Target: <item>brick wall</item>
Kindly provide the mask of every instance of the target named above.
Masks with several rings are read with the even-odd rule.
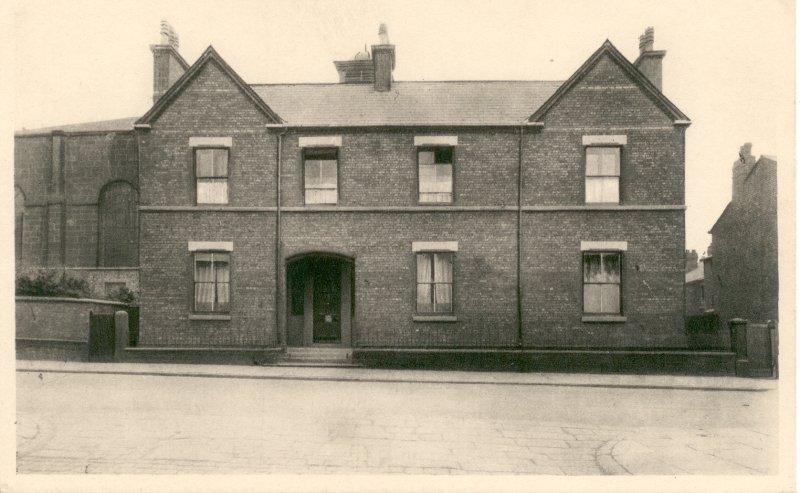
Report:
[[[17,297],[15,307],[16,339],[38,339],[88,342],[89,328],[89,316],[90,312],[97,314],[112,314],[116,311],[125,308],[124,304],[91,300],[87,300],[52,298]]]
[[[541,347],[686,347],[683,329],[684,241],[684,211],[591,211],[587,212],[530,212],[523,215],[522,276],[522,298],[525,345]],[[627,251],[623,253],[622,290],[623,315],[628,319],[623,323],[596,323],[582,322],[582,267],[580,241],[627,241]]]
[[[732,318],[742,318],[758,322],[777,320],[778,314],[777,172],[775,162],[762,158],[755,165],[726,212],[712,230],[713,277],[709,281],[717,297],[716,309],[724,324]]]
[[[325,213],[285,213],[282,231],[284,259],[305,252],[328,252],[342,254],[355,260],[355,297],[354,338],[358,346],[477,347],[493,347],[514,345],[517,335],[515,228],[516,214],[511,212],[365,213],[361,212]],[[459,249],[454,256],[454,312],[458,322],[416,322],[412,320],[415,310],[416,270],[412,245],[413,241],[458,241]]]

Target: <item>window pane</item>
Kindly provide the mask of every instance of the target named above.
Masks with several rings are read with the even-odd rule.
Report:
[[[214,292],[214,286],[213,282],[200,282],[195,284],[195,309],[198,311],[209,311],[213,310]]]
[[[602,255],[602,277],[604,282],[611,282],[618,283],[620,280],[620,255],[613,253],[607,253]]]
[[[219,284],[221,282],[226,283],[230,281],[230,271],[229,264],[227,259],[221,259],[217,256],[220,254],[215,254],[215,260],[214,265],[216,273],[216,280]]]
[[[601,306],[600,313],[616,314],[620,313],[619,284],[604,284],[599,285],[601,292]]]
[[[432,151],[420,151],[418,154],[418,161],[419,165],[430,165],[435,163],[435,153]]]
[[[433,281],[433,271],[431,266],[432,260],[432,254],[428,253],[420,253],[416,255],[417,273],[417,282],[429,282]]]
[[[214,176],[218,177],[222,177],[227,176],[228,172],[228,149],[213,149],[213,166]]]
[[[602,281],[601,266],[601,254],[597,253],[592,253],[590,254],[584,254],[583,259],[584,282],[598,282]]]
[[[441,147],[434,150],[435,158],[435,163],[440,164],[451,164],[453,161],[453,149],[450,147]]]
[[[417,284],[417,309],[418,313],[433,313],[433,306],[431,296],[432,292],[431,291],[432,284]]]
[[[198,178],[205,177],[212,177],[213,175],[214,168],[213,149],[198,149],[195,151],[196,159],[196,175]]]
[[[328,160],[329,161],[320,161],[320,182],[322,186],[331,187],[337,187],[337,162]]]
[[[195,257],[195,282],[214,282],[214,274],[212,266],[212,254],[202,254],[198,253]]]
[[[225,282],[226,283],[217,283],[217,302],[216,311],[229,311],[229,283]]]
[[[600,178],[597,180],[602,180],[602,192],[601,201],[605,203],[619,203],[619,178],[613,177],[606,177],[604,178]]]
[[[601,289],[603,285],[595,284],[584,284],[583,295],[583,311],[586,313],[601,313]]]
[[[305,204],[337,204],[337,190],[307,189],[305,195]]]
[[[435,311],[438,313],[450,313],[452,310],[452,284],[435,284]]]
[[[319,186],[321,183],[321,162],[317,160],[305,160],[305,184],[306,188]]]
[[[452,255],[448,253],[434,253],[434,282],[452,282]]]
[[[426,165],[419,168],[420,184],[420,193],[448,193],[452,192],[452,165]]]
[[[603,178],[593,177],[587,177],[585,189],[586,189],[586,203],[593,203],[602,202],[603,190],[603,186],[602,182]]]
[[[205,178],[197,181],[197,204],[228,204],[228,184],[227,179],[223,178],[221,179],[215,178],[211,179]]]
[[[431,203],[447,203],[452,202],[452,194],[448,193],[420,193],[420,202]]]
[[[600,174],[600,167],[601,157],[599,153],[599,148],[586,147],[586,175],[589,176],[596,175]]]
[[[608,176],[609,175],[615,176],[619,176],[620,153],[620,149],[615,147],[603,148],[600,170],[600,174]]]

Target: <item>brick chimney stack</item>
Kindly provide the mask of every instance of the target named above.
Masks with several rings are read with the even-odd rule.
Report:
[[[740,147],[739,158],[733,163],[732,172],[732,202],[736,203],[742,192],[745,181],[756,163],[756,158],[751,154],[752,147],[752,143],[746,143]]]
[[[154,66],[153,99],[154,104],[188,68],[188,65],[178,52],[179,42],[179,38],[177,34],[170,24],[166,21],[162,20],[161,25],[161,39],[159,44],[150,45],[150,48],[153,53]]]
[[[379,29],[379,44],[372,46],[372,57],[374,69],[374,87],[376,91],[386,92],[390,90],[393,78],[392,73],[395,66],[395,46],[390,43],[387,28],[385,23],[381,23]]]
[[[665,50],[654,50],[654,31],[653,27],[647,27],[644,34],[639,37],[639,44],[640,54],[634,64],[660,91],[662,88],[662,61],[666,54]]]

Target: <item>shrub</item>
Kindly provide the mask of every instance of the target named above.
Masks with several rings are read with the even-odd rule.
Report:
[[[108,298],[112,300],[121,302],[129,305],[134,303],[136,299],[135,293],[125,286],[123,286],[118,289],[108,294]]]
[[[78,278],[67,276],[66,272],[62,272],[60,277],[56,271],[48,270],[44,270],[37,273],[35,277],[25,276],[19,276],[16,281],[16,295],[51,297],[86,298],[92,297],[92,292],[86,280]]]

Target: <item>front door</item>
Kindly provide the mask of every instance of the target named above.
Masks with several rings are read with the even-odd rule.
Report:
[[[341,275],[339,263],[331,259],[319,259],[315,264],[313,270],[313,342],[318,343],[336,343],[341,341]]]

